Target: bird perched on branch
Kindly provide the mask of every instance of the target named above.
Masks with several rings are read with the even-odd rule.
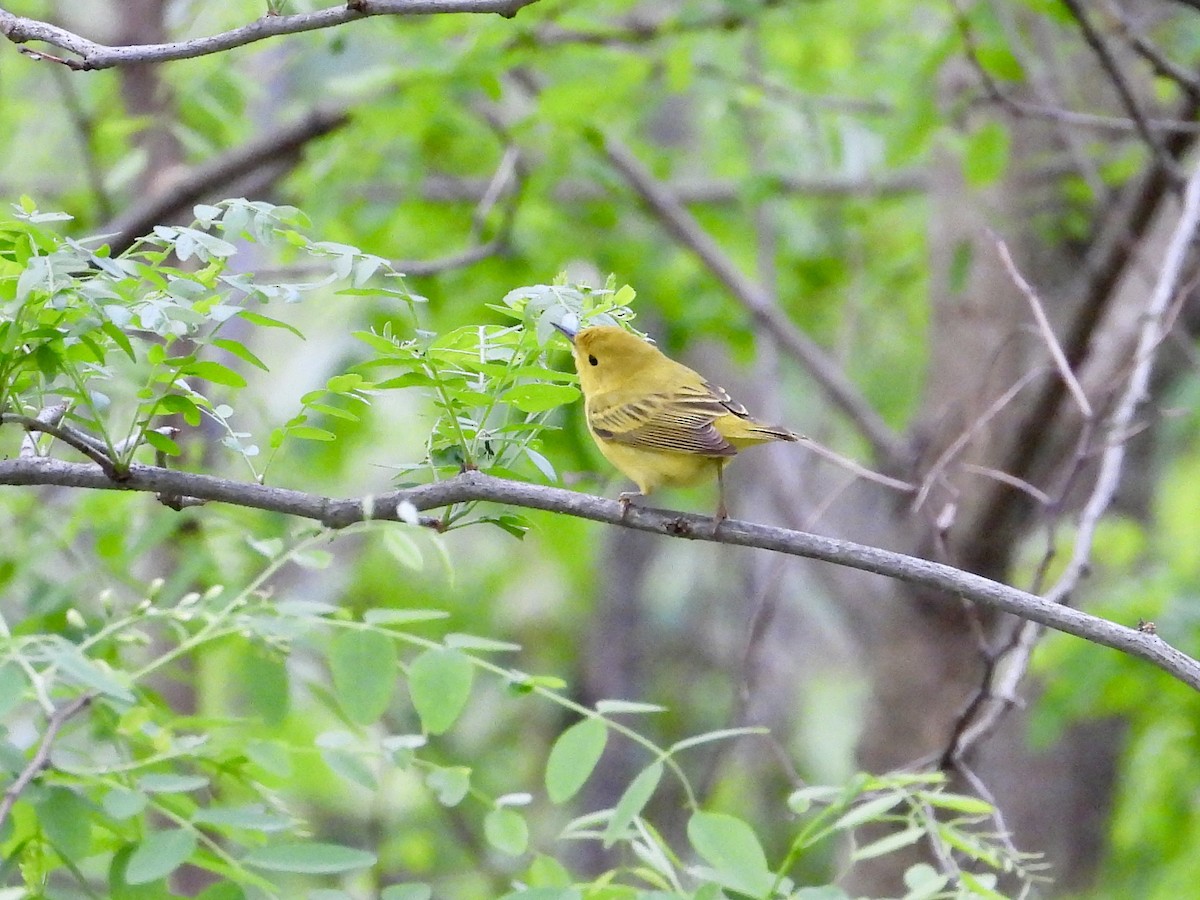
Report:
[[[638,486],[639,491],[621,493],[619,500],[626,509],[632,498],[647,495],[660,486],[688,486],[716,477],[719,486],[718,521],[727,518],[722,469],[740,449],[772,441],[798,441],[800,436],[781,426],[766,425],[756,420],[722,388],[713,384],[690,368],[667,357],[653,345],[618,326],[594,326],[576,330],[564,325],[554,326],[570,340],[584,398],[587,427],[603,455]]]

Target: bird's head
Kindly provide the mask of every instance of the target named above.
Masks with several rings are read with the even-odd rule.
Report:
[[[575,331],[564,325],[555,325],[571,342],[576,367],[585,395],[604,392],[644,373],[646,369],[662,359],[662,354],[652,344],[617,326],[592,326]]]

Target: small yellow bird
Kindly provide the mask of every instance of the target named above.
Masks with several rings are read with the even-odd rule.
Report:
[[[633,498],[647,495],[660,486],[689,486],[716,476],[719,488],[718,521],[727,518],[722,468],[742,448],[772,441],[796,441],[800,437],[786,428],[759,423],[723,389],[711,383],[695,371],[671,359],[649,343],[617,326],[592,326],[577,331],[561,325],[554,326],[572,342],[572,350],[584,397],[587,426],[601,452],[614,466],[636,483],[640,491],[621,493],[620,502],[626,507]]]

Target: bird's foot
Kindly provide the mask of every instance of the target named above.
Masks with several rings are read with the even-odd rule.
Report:
[[[618,502],[621,508],[621,516],[623,520],[626,517],[634,499],[644,496],[641,492],[622,492],[618,498]]]

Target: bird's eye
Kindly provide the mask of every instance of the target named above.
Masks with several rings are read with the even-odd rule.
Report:
[[[598,366],[598,361],[595,355],[589,355],[588,360],[589,364],[593,366]]]

